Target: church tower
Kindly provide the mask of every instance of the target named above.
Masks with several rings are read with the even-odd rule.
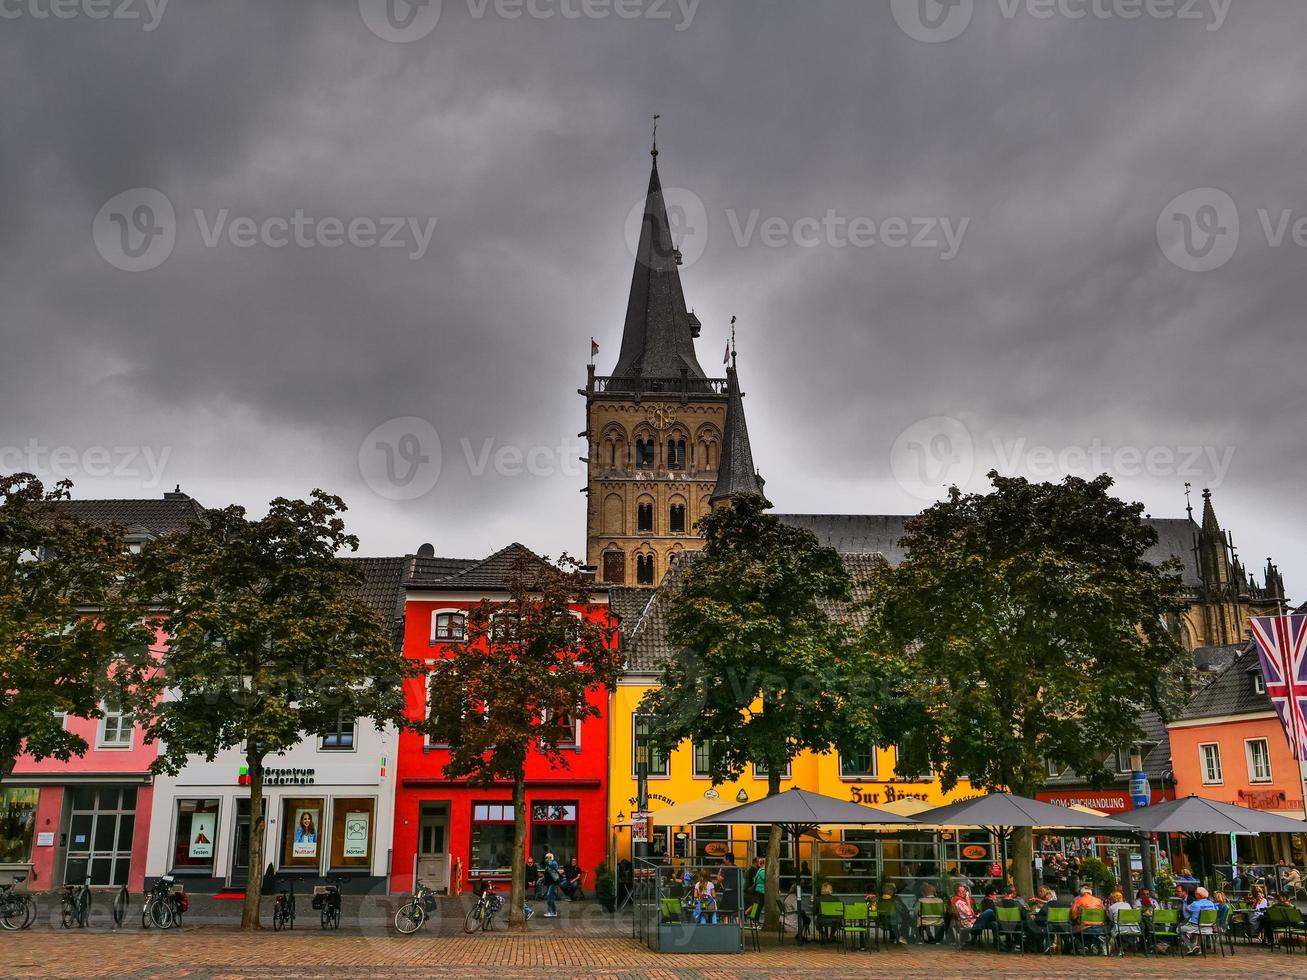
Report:
[[[586,400],[588,457],[587,562],[597,568],[599,582],[653,587],[660,583],[675,553],[700,547],[694,525],[711,507],[719,489],[719,469],[724,458],[732,459],[732,470],[739,472],[741,449],[726,444],[728,401],[739,401],[738,384],[732,379],[709,378],[697,360],[694,342],[700,333],[700,321],[686,306],[679,271],[681,256],[673,242],[657,165],[656,145],[619,354],[611,376],[597,376],[592,363],[582,394]],[[745,434],[745,466],[753,468]]]

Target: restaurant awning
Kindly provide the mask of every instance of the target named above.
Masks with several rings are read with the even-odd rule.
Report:
[[[777,824],[793,827],[900,825],[906,827],[914,826],[918,822],[911,817],[895,813],[884,808],[873,807],[815,793],[794,787],[787,791],[695,820],[693,824]]]
[[[1205,833],[1232,834],[1285,833],[1294,834],[1307,834],[1307,823],[1279,815],[1232,804],[1222,803],[1194,796],[1184,798],[1144,808],[1131,812],[1131,821],[1143,831],[1153,833],[1197,834]]]
[[[1007,828],[1030,828],[1044,830],[1081,830],[1124,835],[1134,834],[1132,823],[1005,793],[994,793],[985,796],[955,803],[922,812],[918,818],[921,823],[952,827]]]

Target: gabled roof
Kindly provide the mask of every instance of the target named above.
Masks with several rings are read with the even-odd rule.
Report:
[[[1181,721],[1244,714],[1260,713],[1275,710],[1267,693],[1257,693],[1253,686],[1252,675],[1260,671],[1260,661],[1254,644],[1250,642],[1243,647],[1235,658],[1205,687],[1194,696],[1179,715]]]
[[[732,498],[741,493],[762,494],[764,482],[755,469],[736,369],[733,365],[727,369],[728,397],[721,454],[716,485],[710,498],[712,502]]]
[[[404,613],[404,594],[403,581],[408,559],[401,557],[365,558],[347,557],[342,559],[361,568],[365,577],[358,594],[398,636],[402,636],[399,629]]]
[[[161,498],[139,499],[74,499],[53,502],[55,506],[79,520],[102,527],[117,526],[124,528],[132,537],[147,536],[154,537],[175,531],[203,513],[205,509],[194,499],[180,491],[168,492]]]
[[[906,523],[912,515],[852,515],[776,514],[785,523],[812,531],[821,543],[844,553],[881,553],[893,566],[898,564],[906,557],[901,542],[906,534]],[[1181,560],[1183,585],[1193,589],[1202,585],[1193,548],[1198,526],[1187,518],[1175,519],[1146,518],[1146,522],[1158,532],[1159,542],[1147,554],[1149,561],[1159,564],[1173,557]]]
[[[512,572],[522,557],[529,563],[545,568],[550,567],[544,559],[519,543],[514,543],[482,560],[411,557],[403,584],[410,588],[446,591],[505,591],[509,589]]]
[[[614,379],[676,379],[684,368],[690,379],[705,379],[705,375],[696,358],[693,340],[694,335],[679,276],[680,255],[675,249],[657,166],[657,154],[655,150],[618,361],[612,375]]]

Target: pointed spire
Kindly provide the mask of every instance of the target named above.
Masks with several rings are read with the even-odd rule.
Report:
[[[727,370],[728,399],[718,477],[714,491],[710,498],[710,503],[728,500],[741,493],[763,494],[764,480],[755,470],[736,369],[733,364]]]
[[[697,361],[694,348],[692,321],[686,305],[679,275],[680,254],[675,248],[657,165],[658,152],[656,142],[652,150],[653,162],[638,246],[621,346],[613,377],[676,379],[685,371],[691,379],[706,379],[705,374]]]
[[[1203,510],[1202,528],[1204,532],[1211,534],[1212,533],[1219,535],[1222,531],[1215,515],[1212,503],[1212,494],[1210,489],[1203,489],[1203,496],[1204,503]]]

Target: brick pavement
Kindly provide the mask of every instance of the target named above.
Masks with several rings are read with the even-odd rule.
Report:
[[[1056,977],[1218,977],[1307,977],[1307,956],[1240,947],[1234,958],[1187,959],[1183,964],[1173,958],[1058,958],[933,947],[894,948],[878,952],[854,953],[766,941],[761,952],[729,956],[659,955],[623,935],[593,936],[565,930],[535,931],[527,935],[399,935],[346,933],[323,935],[315,927],[287,933],[243,934],[231,927],[189,926],[180,932],[144,933],[138,930],[81,933],[39,928],[23,933],[0,933],[0,977],[118,977],[223,980],[227,978],[463,977],[468,978],[614,978],[640,977],[725,979],[890,976],[897,978]]]

